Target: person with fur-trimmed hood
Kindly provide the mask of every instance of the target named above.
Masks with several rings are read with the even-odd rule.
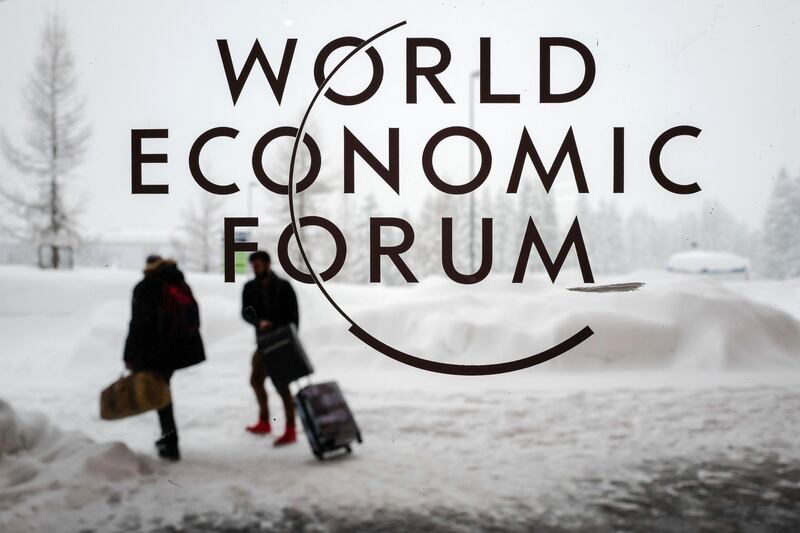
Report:
[[[205,360],[204,348],[199,329],[199,308],[183,275],[174,261],[153,255],[147,258],[143,279],[133,288],[131,320],[124,350],[124,360],[127,368],[133,371],[152,371],[160,375],[168,384],[175,370],[198,364]],[[172,403],[157,411],[163,436],[155,443],[160,457],[171,460],[179,460],[178,437]]]

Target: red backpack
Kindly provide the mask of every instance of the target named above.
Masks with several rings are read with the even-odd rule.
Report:
[[[200,322],[198,305],[188,285],[183,282],[176,284],[164,282],[162,290],[161,303],[164,319],[164,331],[168,338],[175,342],[195,336],[199,330]]]

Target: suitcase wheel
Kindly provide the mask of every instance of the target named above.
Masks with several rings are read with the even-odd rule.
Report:
[[[356,439],[359,444],[362,444],[363,442],[362,437],[360,431],[356,433]]]
[[[344,447],[346,448],[345,449],[348,454],[351,454],[352,452],[352,448],[348,445]]]

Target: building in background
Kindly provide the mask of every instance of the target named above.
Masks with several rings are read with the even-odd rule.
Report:
[[[116,268],[123,269],[141,269],[147,255],[158,254],[166,257],[175,256],[175,248],[166,232],[130,229],[118,229],[90,236],[74,248],[74,265],[84,267]],[[35,266],[39,260],[37,247],[33,243],[15,242],[0,242],[0,264],[24,264]]]
[[[175,248],[168,233],[159,231],[131,229],[126,228],[107,231],[85,240],[77,250],[75,262],[77,266],[128,269],[140,269],[144,263],[144,259],[151,254],[156,254],[166,257],[172,257],[175,253]]]

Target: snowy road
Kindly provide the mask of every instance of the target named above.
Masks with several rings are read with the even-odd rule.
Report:
[[[0,278],[21,299],[0,304],[4,369],[0,381],[0,417],[0,519],[0,531],[555,531],[797,531],[800,524],[800,371],[792,365],[757,371],[741,367],[742,357],[731,359],[734,368],[709,367],[710,362],[721,364],[731,349],[715,341],[723,323],[706,320],[709,343],[700,361],[688,361],[689,349],[671,367],[583,372],[573,366],[476,380],[429,375],[383,360],[336,333],[336,326],[305,292],[300,298],[309,319],[303,333],[320,367],[316,381],[334,378],[341,383],[366,438],[354,454],[318,464],[304,441],[285,449],[272,449],[271,440],[246,434],[242,428],[253,421],[254,403],[246,383],[253,334],[239,323],[235,287],[221,287],[216,280],[199,280],[195,290],[202,297],[209,362],[175,375],[173,389],[184,460],[168,465],[154,459],[155,414],[110,423],[98,420],[97,392],[117,375],[129,287],[136,273],[108,273],[96,278],[6,270]],[[792,332],[797,323],[786,315],[750,304],[732,293],[713,286],[697,297],[681,293],[681,320],[690,323],[711,306],[720,315],[762,324],[761,329],[739,332],[765,351],[750,354],[754,363],[786,360],[797,347],[780,348],[770,331]],[[623,361],[632,361],[647,339],[634,328],[675,327],[663,303],[674,299],[664,288],[646,325],[640,315],[616,326],[632,333],[617,348]],[[47,315],[36,314],[36,300],[58,291],[60,296]],[[759,294],[781,307],[777,289],[760,287]],[[482,330],[456,323],[480,346]],[[485,305],[479,296],[459,307]],[[653,351],[669,346],[654,337]],[[604,339],[603,354],[615,348]]]
[[[275,451],[266,439],[243,434],[242,408],[230,400],[204,412],[179,411],[185,460],[171,466],[115,448],[88,450],[66,443],[45,446],[40,461],[55,453],[57,462],[73,463],[62,475],[55,471],[30,486],[0,483],[0,505],[9,531],[22,524],[69,525],[68,530],[165,530],[183,525],[195,530],[285,530],[288,523],[304,531],[406,530],[414,524],[441,531],[473,530],[478,523],[485,529],[529,531],[532,526],[547,526],[554,531],[591,530],[710,530],[792,531],[800,525],[800,444],[800,393],[795,385],[720,388],[600,390],[589,393],[490,391],[479,393],[348,393],[368,441],[352,455],[320,464],[313,459],[305,443]],[[149,457],[155,423],[147,416],[119,424],[133,450]],[[21,467],[11,455],[0,463],[1,471],[11,475]]]

